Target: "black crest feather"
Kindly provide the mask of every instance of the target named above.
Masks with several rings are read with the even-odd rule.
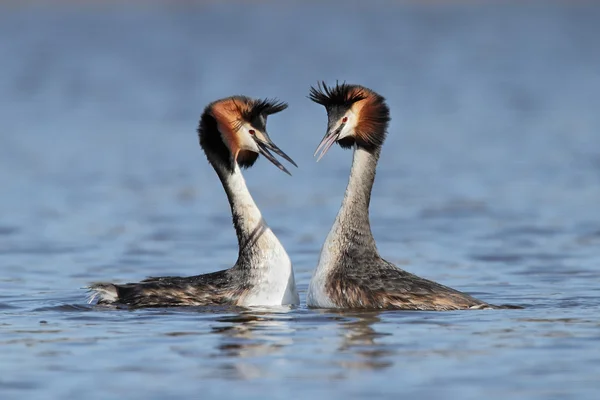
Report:
[[[366,95],[361,90],[357,90],[357,86],[348,84],[344,82],[340,84],[337,80],[335,86],[327,86],[324,81],[322,81],[317,83],[316,87],[312,86],[310,89],[309,99],[328,108],[330,107],[337,106],[349,107],[356,102],[365,99]]]
[[[288,104],[277,99],[271,99],[267,98],[265,99],[253,100],[248,108],[241,110],[241,115],[244,120],[248,121],[252,121],[256,120],[259,116],[264,115],[269,115],[274,114],[280,112],[284,110],[288,107]]]

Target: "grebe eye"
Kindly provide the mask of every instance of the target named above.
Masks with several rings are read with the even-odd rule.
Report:
[[[342,119],[342,123],[346,123],[348,119],[345,115]]]
[[[249,132],[251,135],[255,135],[255,130],[251,129],[250,128]]]

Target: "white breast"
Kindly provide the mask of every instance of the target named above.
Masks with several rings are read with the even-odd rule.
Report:
[[[254,287],[252,291],[241,299],[239,305],[242,306],[266,306],[289,305],[299,305],[299,296],[296,289],[295,280],[291,262],[285,250],[268,227],[262,237],[270,239],[268,245],[263,247],[264,249],[263,255],[255,268],[256,273]]]

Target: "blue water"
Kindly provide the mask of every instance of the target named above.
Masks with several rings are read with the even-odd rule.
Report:
[[[156,2],[146,5],[4,2],[0,10],[0,399],[308,398],[348,399],[353,398],[596,399],[600,388],[600,290],[600,46],[600,4],[580,1],[544,2],[263,2],[230,3]],[[300,165],[290,178],[262,159],[245,175],[252,194],[293,261],[303,305],[296,309],[265,310],[201,309],[108,310],[87,305],[84,285],[97,280],[136,281],[152,275],[196,275],[232,266],[238,253],[224,192],[197,144],[195,129],[201,111],[210,100],[234,94],[282,98],[291,108],[269,119],[271,138]],[[380,163],[372,201],[372,227],[382,255],[403,268],[494,303],[522,304],[527,309],[472,312],[427,312],[335,313],[305,309],[305,292],[321,246],[341,202],[352,154],[335,147],[318,165],[311,156],[326,128],[325,110],[306,99],[309,86],[322,79],[331,82],[340,79],[374,88],[388,99],[393,118]]]

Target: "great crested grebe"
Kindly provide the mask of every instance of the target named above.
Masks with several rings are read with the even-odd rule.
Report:
[[[211,305],[258,306],[297,305],[299,301],[291,262],[284,248],[266,223],[248,190],[240,168],[251,167],[261,154],[283,171],[289,174],[288,170],[272,156],[272,151],[296,166],[293,160],[277,147],[268,136],[266,129],[267,116],[287,109],[286,103],[268,99],[257,100],[244,96],[233,96],[212,102],[206,107],[200,119],[198,130],[200,145],[221,181],[230,203],[239,249],[238,261],[231,269],[189,277],[152,277],[137,283],[118,284],[108,283],[96,283],[89,286],[91,291],[90,304],[97,298],[99,304],[120,304],[136,307],[198,306]]]
[[[349,181],[340,210],[322,248],[317,268],[313,274],[307,295],[307,306],[315,308],[397,309],[416,310],[445,310],[499,308],[517,308],[513,306],[493,306],[453,289],[406,272],[380,257],[370,228],[369,213],[370,198],[381,148],[384,142],[389,121],[389,109],[383,97],[368,88],[343,83],[328,88],[324,82],[310,89],[309,99],[325,107],[328,115],[327,132],[316,150],[315,157],[320,150],[319,160],[336,141],[343,148],[355,148]]]

